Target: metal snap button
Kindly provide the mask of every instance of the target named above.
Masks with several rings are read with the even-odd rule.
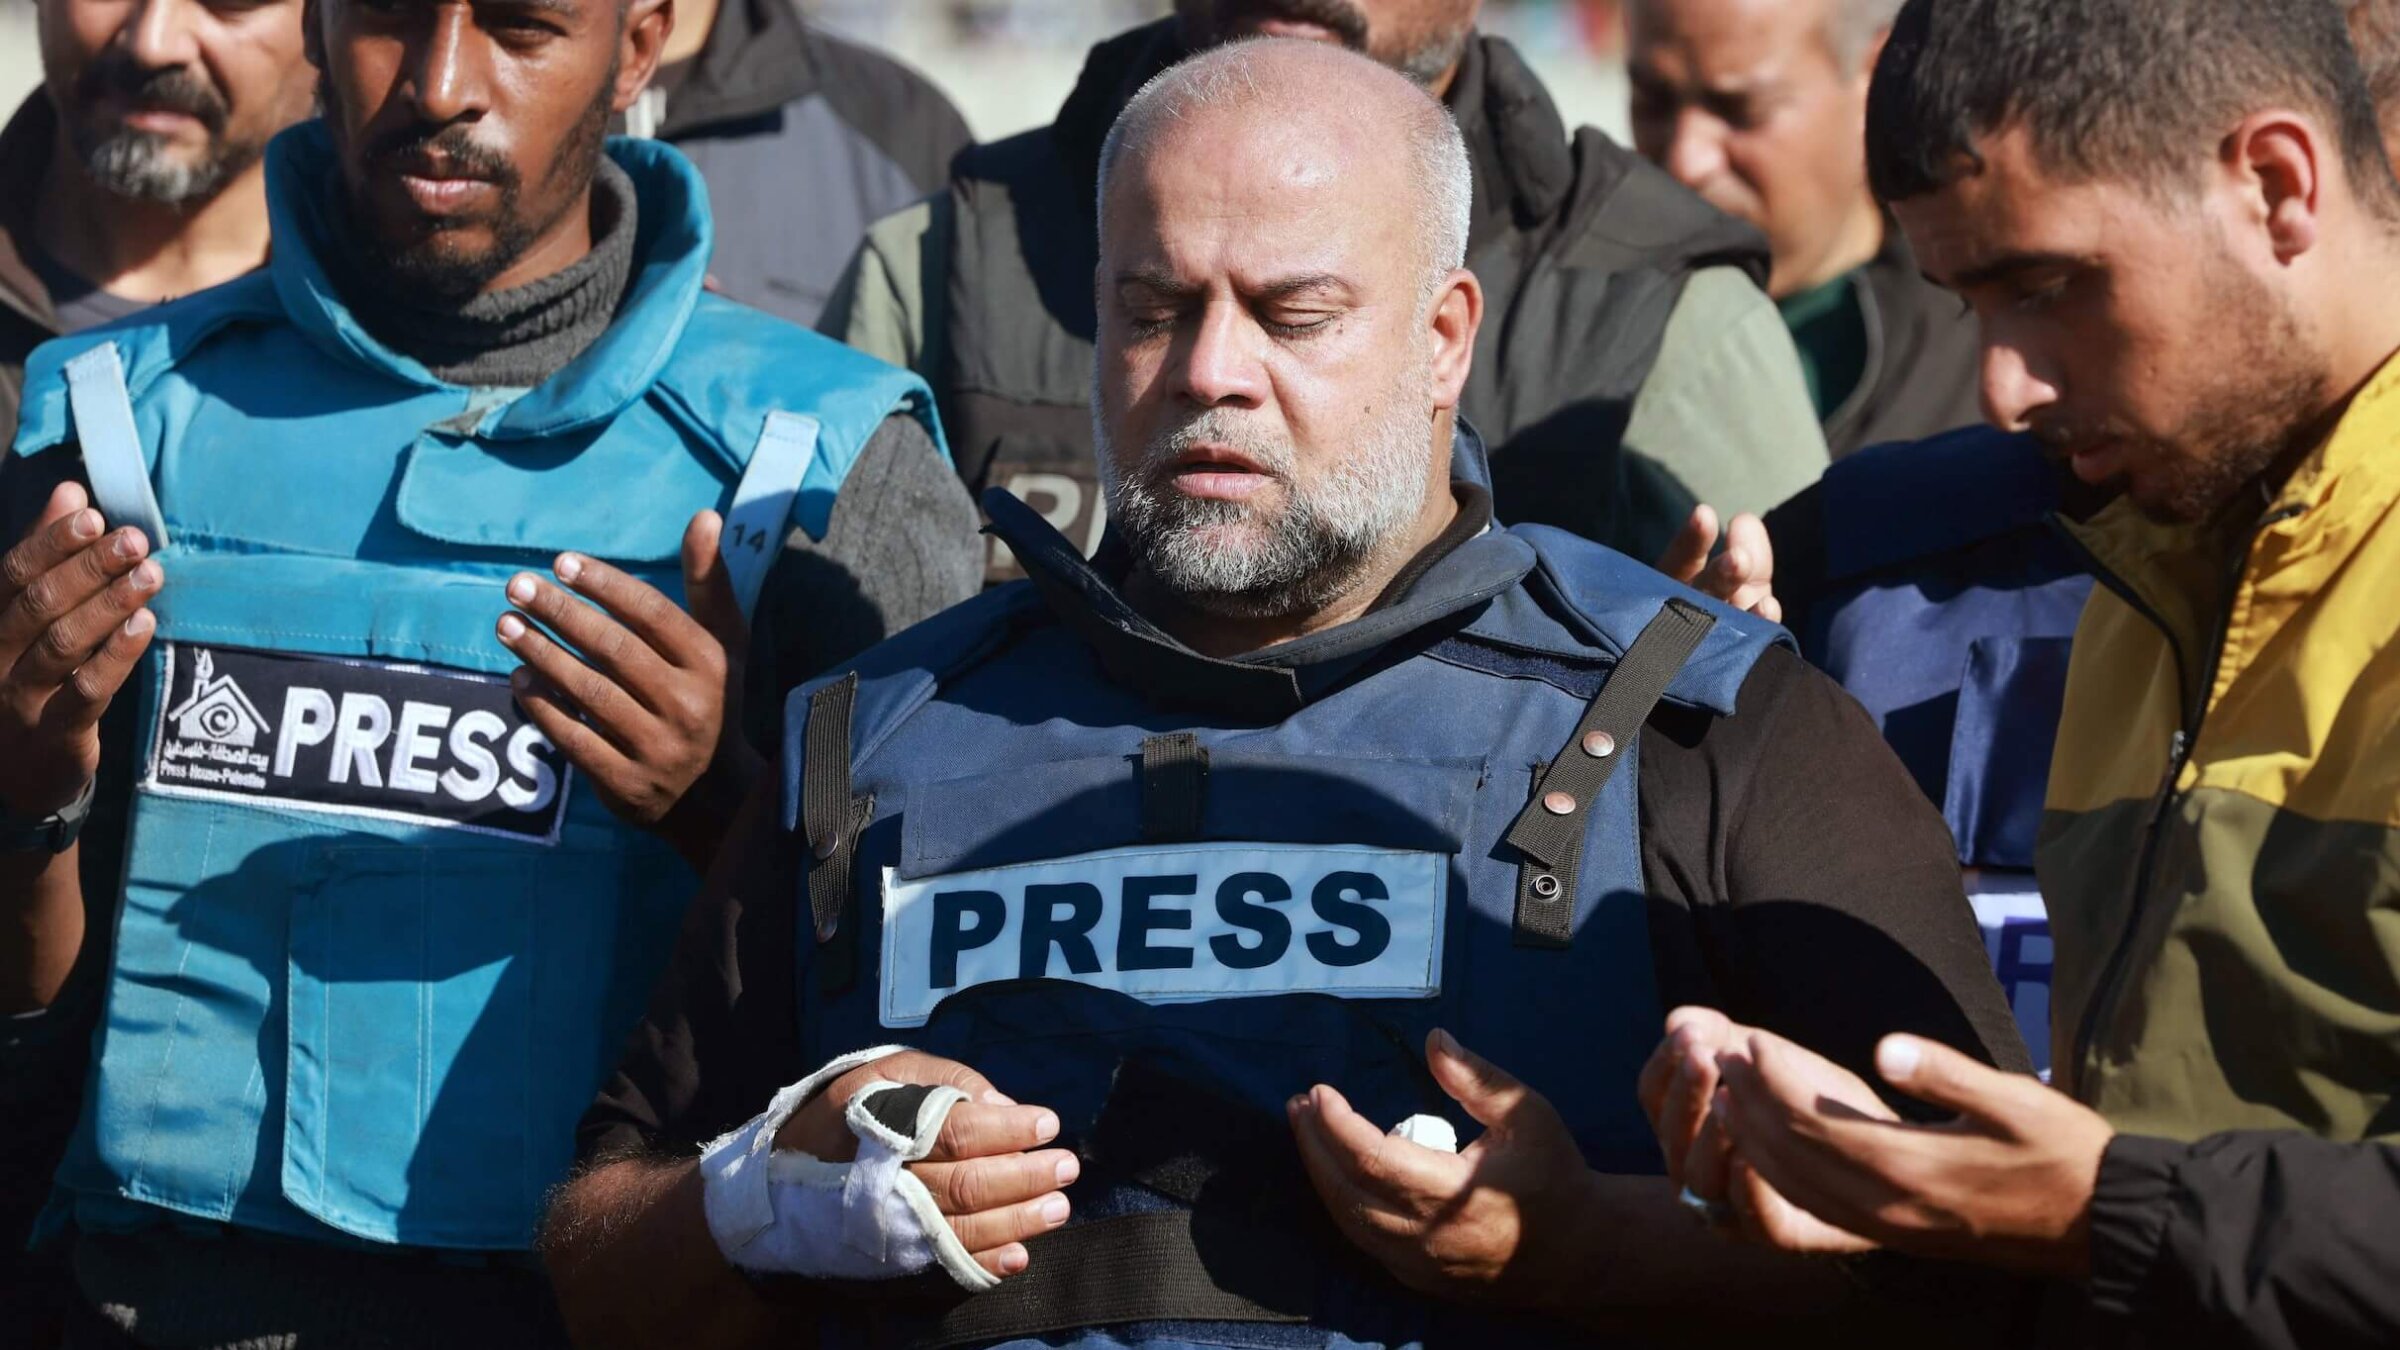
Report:
[[[1612,735],[1605,731],[1594,731],[1583,738],[1581,745],[1584,752],[1590,757],[1603,759],[1615,754],[1616,743]]]
[[[1561,892],[1561,885],[1555,874],[1541,873],[1532,878],[1531,889],[1536,897],[1543,900],[1556,900]]]
[[[1562,816],[1571,815],[1577,808],[1576,798],[1564,791],[1554,791],[1545,795],[1543,802],[1544,808],[1552,814]]]

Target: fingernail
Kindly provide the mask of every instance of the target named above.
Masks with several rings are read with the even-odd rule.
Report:
[[[1001,1254],[998,1263],[1005,1274],[1021,1273],[1029,1263],[1029,1255],[1021,1246],[1012,1246]]]
[[[560,555],[555,564],[556,575],[564,582],[571,584],[577,579],[583,569],[584,561],[577,555],[569,553]]]
[[[162,579],[161,569],[153,562],[143,561],[128,575],[135,590],[145,592],[155,589]]]
[[[1436,1047],[1444,1054],[1454,1056],[1459,1054],[1461,1047],[1454,1037],[1444,1029],[1436,1028],[1431,1035]]]
[[[525,623],[515,614],[502,615],[498,623],[497,628],[499,635],[504,642],[516,642],[525,632]]]
[[[1296,1114],[1306,1109],[1309,1100],[1306,1093],[1294,1095],[1287,1103],[1287,1111]]]
[[[76,513],[70,520],[69,531],[73,538],[87,541],[98,536],[104,524],[102,516],[96,511],[86,509]]]
[[[1064,1196],[1054,1196],[1042,1204],[1039,1215],[1048,1226],[1055,1227],[1066,1221],[1070,1211],[1070,1204]]]
[[[537,594],[537,588],[534,578],[525,574],[520,574],[511,579],[507,588],[507,595],[512,602],[521,605],[531,605]]]
[[[149,610],[144,609],[136,612],[125,621],[124,629],[128,636],[139,638],[148,633],[155,625],[155,618]]]
[[[111,547],[115,556],[120,559],[131,559],[139,556],[142,546],[142,537],[138,531],[128,530],[119,533],[113,541]]]
[[[1076,1181],[1080,1174],[1080,1160],[1070,1153],[1059,1160],[1055,1169],[1056,1184],[1063,1188]]]
[[[1918,1069],[1922,1056],[1922,1046],[1914,1037],[1895,1035],[1886,1037],[1878,1047],[1876,1057],[1878,1069],[1887,1080],[1897,1083],[1911,1078]]]
[[[1046,1111],[1036,1120],[1035,1133],[1037,1141],[1046,1142],[1056,1137],[1060,1128],[1058,1118],[1052,1113]]]

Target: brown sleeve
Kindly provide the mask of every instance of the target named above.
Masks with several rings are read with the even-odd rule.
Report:
[[[2008,1070],[2029,1071],[2029,1058],[1995,979],[1960,879],[1955,843],[1943,821],[1855,701],[1821,673],[1779,648],[1759,661],[1728,719],[1665,707],[1651,718],[1640,759],[1644,863],[1654,903],[1653,944],[1667,1001],[1715,1005],[1739,1021],[1771,1029],[1840,1062],[1873,1083],[1872,1050],[1882,1035],[1900,1030],[1928,1036]],[[1896,1108],[1922,1113],[1923,1105],[1896,1098]]]
[[[617,1069],[578,1127],[578,1156],[587,1163],[644,1153],[694,1153],[709,1140],[757,1116],[778,1089],[801,1078],[795,985],[796,859],[786,833],[775,828],[775,786],[771,777],[754,792],[729,832],[719,863],[691,908],[644,1018],[629,1038]]]

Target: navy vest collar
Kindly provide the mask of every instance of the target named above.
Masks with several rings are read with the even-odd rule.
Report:
[[[1196,652],[1154,624],[1123,596],[1105,544],[1099,562],[1088,561],[1044,518],[1003,489],[992,489],[983,496],[991,531],[1011,547],[1054,616],[1089,644],[1111,678],[1151,693],[1163,706],[1198,707],[1262,721],[1279,720],[1344,682],[1348,676],[1413,635],[1463,625],[1486,601],[1522,583],[1536,564],[1535,552],[1523,541],[1495,527],[1450,547],[1447,553],[1425,565],[1412,586],[1356,621],[1230,660]],[[1480,437],[1462,420],[1453,438],[1453,484],[1470,512],[1488,514],[1488,465]]]

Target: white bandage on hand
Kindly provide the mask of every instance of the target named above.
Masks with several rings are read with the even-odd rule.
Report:
[[[838,1164],[772,1146],[781,1127],[825,1086],[850,1071],[901,1051],[889,1046],[843,1056],[777,1094],[761,1117],[709,1144],[701,1156],[705,1210],[711,1234],[728,1261],[743,1270],[837,1280],[880,1281],[915,1275],[937,1264],[970,1293],[999,1283],[962,1246],[926,1186],[905,1167],[929,1154],[951,1109],[966,1098],[956,1087],[873,1082],[852,1096],[843,1120],[859,1140],[856,1160]]]

